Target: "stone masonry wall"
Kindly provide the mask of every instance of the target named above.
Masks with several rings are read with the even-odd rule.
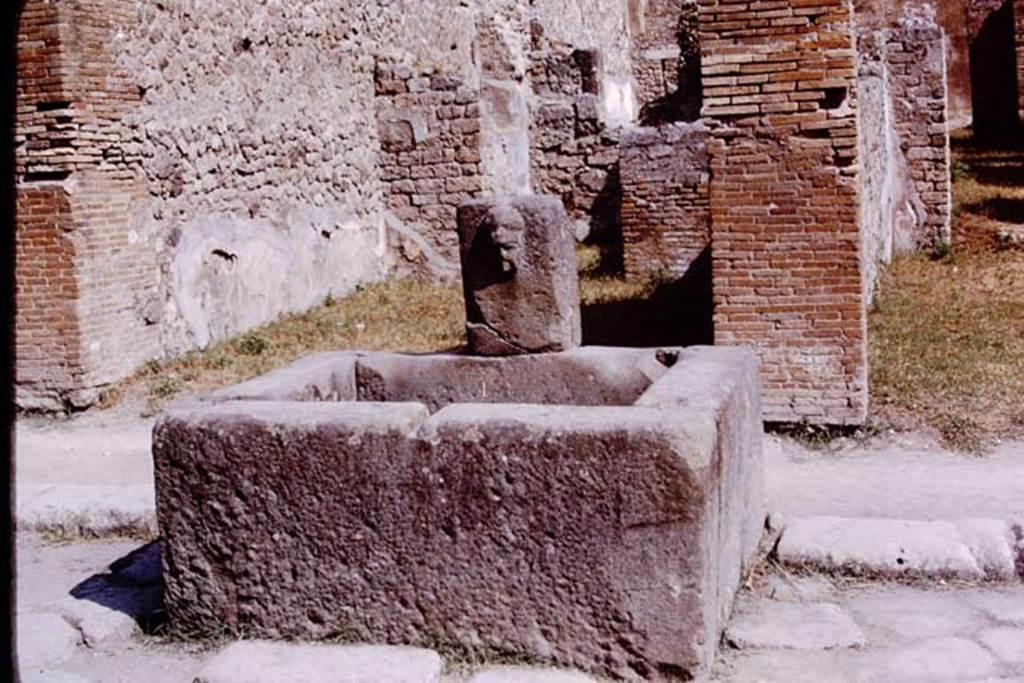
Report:
[[[861,270],[855,66],[850,4],[843,0],[789,0],[777,2],[749,2],[745,0],[700,0],[704,114],[712,120],[709,148],[711,163],[710,211],[712,224],[716,344],[749,344],[761,349],[766,420],[853,424],[864,421],[867,404],[866,361],[866,313]]]
[[[619,182],[616,165],[618,160],[618,138],[616,132],[608,129],[602,117],[601,53],[595,50],[582,50],[544,37],[542,27],[535,24],[530,66],[530,79],[533,91],[530,138],[531,150],[531,176],[534,193],[559,196],[563,201],[570,218],[579,224],[578,235],[618,235]]]
[[[948,129],[948,105],[945,52],[942,29],[924,20],[909,18],[887,33],[886,51],[893,89],[895,128],[910,167],[910,174],[916,194],[924,208],[924,215],[918,215],[913,234],[904,237],[908,245],[915,249],[927,248],[951,240],[951,204],[950,147]],[[898,234],[897,245],[902,241]]]
[[[678,34],[681,9],[687,0],[648,0],[640,14],[633,38],[633,71],[637,84],[637,97],[641,106],[662,99],[677,89],[679,84],[679,63],[681,54]]]
[[[374,119],[373,57],[367,48],[363,13],[369,10],[367,3],[324,0],[300,3],[167,1],[138,3],[131,22],[122,27],[119,66],[133,77],[143,100],[127,120],[124,135],[138,151],[150,196],[145,216],[161,263],[162,349],[170,354],[231,336],[290,311],[302,310],[322,301],[328,293],[343,294],[361,282],[380,277],[384,271],[383,229],[380,217],[381,190]]]
[[[458,241],[455,218],[457,207],[467,200],[479,196],[482,189],[480,145],[480,92],[456,77],[415,71],[407,65],[378,64],[376,75],[377,122],[381,145],[379,158],[387,209],[404,223],[418,226],[414,229],[426,241],[427,247],[447,261],[458,262]],[[404,256],[414,262],[424,257],[421,245],[407,239],[399,244]]]
[[[700,51],[697,20],[698,13],[696,0],[651,0],[643,4],[643,10],[637,18],[633,43],[633,65],[640,111],[640,121],[649,126],[672,121],[692,121],[699,117],[701,102],[700,73]]]
[[[625,275],[630,279],[662,275],[684,277],[697,256],[710,246],[709,183],[706,127],[699,124],[672,124],[657,128],[640,128],[624,134],[621,143],[620,171],[623,193],[621,213]]]
[[[145,360],[207,345],[382,276],[395,261],[394,246],[411,242],[410,250],[431,244],[385,210],[385,189],[393,202],[396,179],[380,177],[375,64],[381,58],[449,74],[482,95],[481,167],[483,192],[525,191],[529,188],[527,71],[531,19],[543,24],[551,37],[568,45],[604,48],[602,113],[627,120],[633,111],[625,1],[565,0],[313,0],[301,3],[180,0],[81,0],[63,3],[28,0],[19,29],[18,187],[26,206],[52,205],[52,225],[72,226],[60,233],[77,290],[69,327],[34,331],[55,348],[75,349],[30,372],[24,345],[19,355],[19,403],[52,408],[90,403],[101,386],[127,374]],[[41,306],[47,306],[44,287],[23,289],[20,307]],[[506,74],[484,73],[497,54],[511,66]],[[19,242],[43,223],[35,218],[19,223]],[[460,176],[470,187],[443,194],[476,194],[477,181]],[[439,208],[425,204],[415,218],[429,221]],[[430,238],[447,241],[454,224]],[[70,385],[63,368],[79,366]],[[436,194],[416,192],[417,202]]]
[[[860,125],[862,201],[866,296],[871,299],[879,270],[894,254],[926,249],[951,241],[951,189],[945,37],[932,14],[910,10],[894,22],[874,23],[865,17],[858,20],[858,94]]]

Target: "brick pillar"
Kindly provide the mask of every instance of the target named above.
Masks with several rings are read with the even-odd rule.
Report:
[[[116,69],[118,35],[136,19],[129,0],[99,0],[76,3],[54,3],[32,0],[26,2],[18,29],[18,78],[15,140],[18,219],[16,227],[16,400],[25,409],[55,410],[85,406],[96,400],[102,387],[125,376],[145,360],[158,354],[155,252],[141,235],[135,209],[148,193],[136,159],[126,152],[121,128],[124,116],[139,104],[139,93],[129,77]]]
[[[863,294],[859,216],[855,58],[850,3],[843,0],[795,0],[768,3],[739,0],[700,0],[704,113],[711,123],[711,181],[710,185],[716,344],[752,344],[762,352],[766,420],[854,424],[864,421],[867,406],[866,309]]]

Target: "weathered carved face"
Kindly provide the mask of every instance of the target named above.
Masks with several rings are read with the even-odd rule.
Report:
[[[503,205],[493,207],[482,225],[484,229],[490,237],[491,242],[498,251],[500,256],[502,271],[508,274],[514,273],[517,269],[520,256],[523,246],[523,240],[526,226],[524,217],[515,207]]]

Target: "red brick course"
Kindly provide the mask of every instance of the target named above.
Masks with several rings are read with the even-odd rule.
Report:
[[[27,2],[18,29],[19,62],[15,140],[19,219],[16,227],[17,335],[16,354],[18,403],[26,408],[51,409],[85,406],[96,398],[99,388],[121,377],[159,351],[155,323],[155,262],[139,235],[133,202],[146,196],[138,174],[138,160],[122,150],[120,127],[125,114],[137,105],[140,95],[130,79],[116,68],[118,29],[134,19],[133,4],[124,0],[95,0],[72,3]]]
[[[750,344],[761,349],[767,420],[849,424],[862,422],[866,414],[866,320],[860,254],[855,59],[850,4],[841,0],[788,0],[784,2],[749,2],[745,0],[700,0],[704,114],[712,120],[710,209],[712,226],[716,344]]]

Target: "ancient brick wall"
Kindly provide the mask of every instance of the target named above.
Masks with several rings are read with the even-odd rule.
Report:
[[[842,0],[791,0],[767,3],[739,0],[700,0],[704,114],[712,120],[709,148],[711,163],[710,209],[712,226],[716,344],[749,344],[761,349],[766,419],[844,424],[862,422],[866,413],[866,320],[861,267],[858,183],[855,60],[850,4]]]
[[[534,193],[558,195],[563,200],[570,218],[580,223],[583,234],[618,235],[618,210],[620,191],[617,168],[618,154],[618,137],[616,131],[608,129],[602,117],[601,53],[595,50],[580,50],[566,44],[551,40],[540,34],[535,34],[529,73],[534,96],[531,117],[531,176]]]
[[[482,188],[481,156],[480,91],[456,77],[416,71],[407,65],[380,63],[376,70],[377,123],[380,140],[379,162],[384,186],[385,206],[402,222],[412,225],[434,251],[447,261],[458,262],[458,242],[455,217],[457,207],[466,200],[480,195]],[[408,259],[415,261],[424,255],[415,252],[418,244],[406,241],[400,245]]]
[[[702,124],[681,124],[652,128],[640,128],[624,134],[621,141],[620,171],[622,187],[621,215],[624,269],[627,278],[640,278],[663,275],[679,278],[685,276],[693,262],[710,245],[709,174],[707,151],[707,130]]]
[[[946,65],[942,31],[938,26],[911,17],[886,32],[886,58],[892,90],[893,124],[907,162],[917,201],[923,206],[924,215],[918,215],[912,234],[903,238],[915,248],[926,248],[951,239],[951,191],[949,138],[948,134]],[[897,245],[902,240],[897,236]]]
[[[932,248],[951,241],[951,192],[946,53],[943,32],[932,13],[910,9],[893,19],[883,16],[858,16],[858,114],[860,118],[860,154],[865,294],[870,301],[879,272],[894,254]]]
[[[701,104],[700,75],[700,48],[699,44],[696,0],[651,0],[643,4],[638,13],[633,40],[633,67],[642,124],[651,125],[673,121],[692,121],[699,117]]]
[[[678,89],[680,50],[678,34],[681,10],[686,0],[649,0],[642,9],[633,37],[633,71],[637,84],[637,97],[641,106],[663,98]]]
[[[71,238],[73,222],[69,197],[60,183],[36,183],[17,188],[17,208],[19,223],[16,244],[16,359],[16,399],[19,406],[28,409],[50,409],[62,407],[68,392],[81,384],[82,367],[79,322],[76,306],[79,289],[75,269],[75,245]]]
[[[132,205],[145,192],[136,158],[117,131],[123,118],[137,103],[140,95],[132,82],[115,68],[118,32],[131,16],[132,4],[126,1],[105,0],[69,4],[27,3],[19,28],[19,65],[18,104],[15,137],[19,206],[29,210],[20,217],[16,233],[17,281],[27,283],[17,292],[18,322],[17,400],[22,407],[49,410],[88,404],[98,396],[98,389],[159,352],[159,336],[153,313],[157,276],[156,259],[140,234]],[[53,273],[44,280],[37,279],[39,272]]]

